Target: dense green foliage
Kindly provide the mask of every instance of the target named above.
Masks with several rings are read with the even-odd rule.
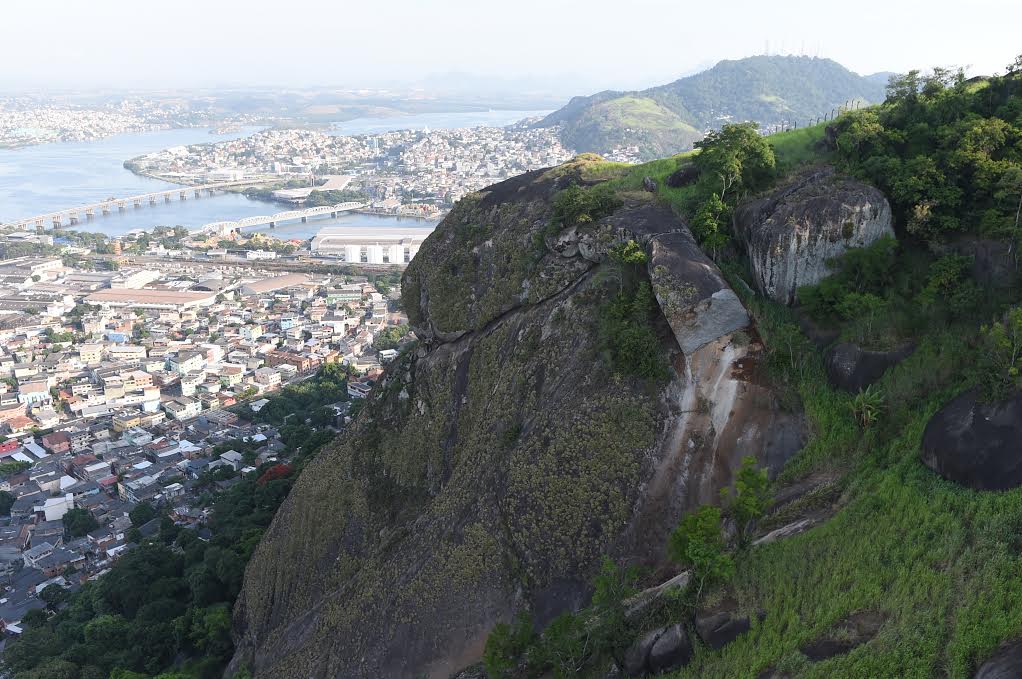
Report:
[[[69,510],[62,518],[66,534],[71,538],[76,538],[81,537],[98,528],[99,524],[89,511],[81,508],[74,508]]]
[[[734,521],[740,538],[744,542],[747,538],[750,525],[762,517],[772,501],[771,489],[766,469],[758,469],[755,456],[746,456],[742,460],[733,489],[725,488],[721,490],[721,505]]]
[[[962,72],[939,69],[924,77],[917,70],[890,81],[886,105],[847,114],[836,123],[838,155],[848,169],[879,186],[890,199],[897,223],[912,235],[930,242],[939,242],[956,233],[967,232],[1018,238],[1019,220],[1022,205],[1022,79],[1016,76],[994,77],[978,85],[966,81]]]
[[[257,421],[275,424],[283,424],[288,417],[294,414],[307,414],[322,406],[348,400],[347,383],[350,368],[342,364],[336,363],[323,366],[315,376],[306,380],[284,387],[257,413],[253,413],[245,404],[234,408],[247,417]]]
[[[315,207],[329,205],[334,205],[346,202],[365,202],[369,200],[368,196],[364,192],[353,190],[313,190],[306,199],[303,205],[305,207]]]
[[[722,512],[717,506],[705,505],[694,512],[686,515],[670,536],[668,544],[668,554],[673,560],[682,565],[691,567],[693,581],[699,594],[705,585],[726,580],[734,572],[734,560],[726,551],[726,546],[722,531]]]
[[[374,336],[373,347],[376,351],[391,349],[396,349],[400,340],[408,334],[410,330],[407,325],[400,325],[398,326],[388,326]]]
[[[512,624],[497,624],[488,637],[484,653],[484,664],[491,679],[524,676],[552,676],[559,679],[588,675],[600,666],[600,661],[610,658],[620,665],[629,642],[630,624],[627,615],[627,600],[636,593],[637,570],[633,568],[620,568],[605,556],[599,573],[594,580],[591,605],[575,613],[563,613],[548,624],[540,636],[534,632],[531,616],[521,613]]]
[[[31,465],[31,462],[15,461],[8,462],[0,462],[0,479],[4,479],[28,469]]]
[[[623,204],[609,185],[603,184],[588,188],[573,182],[569,187],[558,193],[553,202],[553,213],[550,224],[555,229],[561,229],[589,224],[611,214]]]
[[[615,269],[614,276],[618,283],[618,293],[602,305],[600,312],[600,338],[613,370],[618,373],[650,379],[664,379],[667,373],[661,345],[653,322],[660,311],[645,273],[646,254],[636,242],[630,241],[613,249],[609,255]]]
[[[1022,388],[1022,306],[1009,311],[1003,320],[981,328],[983,339],[983,351],[981,355],[981,380],[987,397],[991,399],[1003,398],[1016,389]]]
[[[689,198],[686,209],[689,214],[693,234],[703,247],[716,259],[730,238],[731,217],[738,202],[748,194],[767,188],[775,180],[776,161],[773,149],[759,133],[754,123],[724,125],[720,132],[711,132],[694,146],[700,151],[692,158],[700,178]]]

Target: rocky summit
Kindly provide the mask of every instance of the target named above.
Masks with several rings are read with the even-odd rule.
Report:
[[[348,435],[323,454],[303,473],[253,558],[235,616],[238,649],[234,665],[254,667],[260,677],[444,677],[476,660],[492,627],[527,605],[541,624],[586,602],[601,554],[633,558],[654,567],[664,562],[665,539],[685,511],[712,499],[732,481],[742,456],[751,453],[775,471],[803,445],[802,414],[783,409],[769,387],[756,378],[763,351],[744,308],[713,263],[696,247],[684,223],[649,197],[631,196],[614,213],[580,227],[550,231],[552,197],[572,183],[587,183],[593,160],[514,178],[462,201],[426,243],[403,277],[403,300],[422,345],[391,368]],[[641,244],[660,310],[656,324],[657,345],[670,372],[654,384],[613,372],[601,358],[599,308],[621,288],[620,274],[607,255],[616,245],[631,241]]]

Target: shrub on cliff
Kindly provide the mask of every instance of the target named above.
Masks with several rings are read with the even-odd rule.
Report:
[[[686,515],[670,536],[668,544],[668,554],[673,560],[682,565],[691,567],[697,596],[707,584],[728,579],[734,571],[735,565],[733,558],[727,553],[721,526],[721,508],[704,504],[698,511]]]
[[[556,195],[553,204],[553,214],[549,225],[555,230],[588,224],[610,215],[623,204],[610,187],[604,183],[591,187],[584,187],[577,184],[573,184]]]

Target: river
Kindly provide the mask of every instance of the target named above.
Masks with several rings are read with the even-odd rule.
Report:
[[[171,188],[173,184],[139,176],[123,168],[124,160],[172,146],[206,143],[249,135],[259,128],[245,128],[227,135],[211,135],[207,127],[116,135],[92,142],[56,143],[0,150],[0,223],[115,197],[122,197]],[[136,229],[148,229],[158,225],[180,225],[194,230],[208,223],[274,213],[288,208],[276,203],[250,199],[240,194],[220,193],[213,196],[156,204],[96,218],[75,228],[117,236]],[[399,129],[438,129],[489,125],[502,126],[542,112],[522,111],[488,111],[490,112],[410,115],[391,118],[362,118],[335,124],[334,134],[368,134]],[[432,225],[432,221],[377,215],[345,214],[335,219],[314,219],[307,223],[285,224],[271,231],[268,227],[260,230],[285,238],[310,238],[323,226],[367,226]]]

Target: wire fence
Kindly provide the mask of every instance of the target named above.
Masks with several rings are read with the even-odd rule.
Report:
[[[833,108],[832,110],[810,118],[801,125],[797,119],[787,120],[783,120],[778,122],[760,126],[759,130],[761,135],[768,135],[791,130],[799,129],[799,127],[810,127],[821,123],[830,121],[847,112],[860,109],[863,103],[862,100],[849,100],[845,104]]]

